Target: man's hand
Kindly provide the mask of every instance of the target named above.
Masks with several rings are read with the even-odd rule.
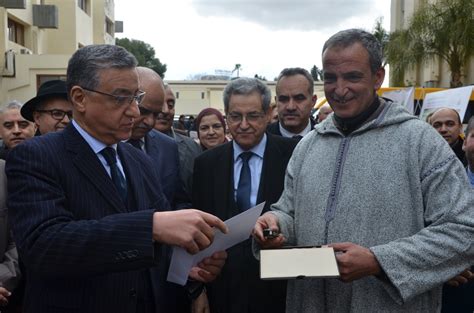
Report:
[[[329,247],[333,247],[335,251],[340,274],[340,279],[345,282],[350,282],[367,276],[380,274],[382,271],[380,266],[373,253],[369,249],[349,242],[343,243],[336,243],[328,245]]]
[[[262,249],[278,248],[282,247],[285,241],[286,241],[283,235],[279,234],[276,238],[265,238],[263,234],[263,229],[270,229],[273,231],[279,232],[279,227],[278,220],[277,216],[270,212],[267,212],[258,218],[252,234],[255,239]]]
[[[163,243],[183,247],[189,253],[194,254],[206,248],[212,243],[214,235],[214,226],[224,233],[228,232],[227,227],[223,221],[217,217],[208,213],[193,209],[184,210],[160,212],[155,212],[153,216],[153,240]]]
[[[8,296],[9,298],[11,294],[12,293],[3,287],[0,287],[0,305],[3,306],[7,305],[8,303]]]
[[[468,283],[470,281],[474,281],[474,273],[471,272],[470,268],[467,269],[458,275],[451,279],[447,282],[448,285],[453,287],[457,287],[464,284]]]
[[[189,274],[190,278],[204,283],[208,283],[214,281],[215,279],[220,273],[225,263],[227,257],[227,253],[224,251],[220,251],[215,253],[210,257],[206,258],[199,262],[197,266],[192,268]]]
[[[210,309],[207,295],[205,291],[203,291],[196,299],[192,301],[191,309],[191,313],[210,313]]]

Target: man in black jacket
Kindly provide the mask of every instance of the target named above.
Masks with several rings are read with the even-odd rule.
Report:
[[[314,128],[315,123],[311,116],[311,111],[316,102],[317,98],[314,94],[314,82],[310,73],[306,70],[302,68],[286,68],[279,75],[276,86],[276,99],[279,121],[271,124],[267,127],[267,132],[273,134],[285,137],[300,139]]]
[[[271,95],[269,89],[262,82],[252,78],[240,78],[229,83],[224,91],[224,104],[230,131],[234,140],[205,152],[195,159],[193,190],[193,206],[198,209],[209,212],[223,219],[228,219],[266,200],[264,211],[268,211],[270,205],[278,200],[283,190],[285,170],[297,141],[264,133],[272,112],[269,108]],[[211,313],[234,313],[285,312],[286,290],[286,281],[260,281],[258,261],[253,257],[250,238],[242,243],[229,249],[227,262],[220,277],[208,287],[208,293]]]

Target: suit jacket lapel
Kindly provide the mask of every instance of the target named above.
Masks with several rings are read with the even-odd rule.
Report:
[[[135,163],[135,158],[130,151],[130,150],[125,148],[125,147],[129,148],[126,143],[119,142],[117,147],[118,153],[126,176],[129,195],[128,196],[135,200],[133,206],[129,208],[129,209],[134,211],[141,207],[145,207],[140,203],[145,200],[143,194],[145,189],[142,178],[136,166],[132,165],[141,162],[137,159]]]
[[[257,196],[257,204],[261,203],[267,199],[268,194],[273,191],[268,190],[269,182],[274,177],[273,173],[272,168],[279,168],[274,166],[279,162],[280,157],[280,153],[276,150],[278,150],[272,139],[272,135],[267,134],[267,141],[265,149],[260,180],[258,193]]]
[[[225,220],[239,213],[236,206],[234,198],[234,181],[233,177],[234,173],[233,146],[231,142],[225,144],[224,152],[217,158],[216,166],[214,168],[214,174],[216,178],[215,193],[216,191],[216,209],[220,211],[219,216],[222,216]]]
[[[92,184],[98,189],[101,194],[111,205],[117,212],[127,212],[126,208],[104,167],[102,165],[100,161],[91,148],[74,127],[70,124],[63,132],[65,138],[66,148],[69,151],[73,153],[73,163],[78,169],[89,181]]]

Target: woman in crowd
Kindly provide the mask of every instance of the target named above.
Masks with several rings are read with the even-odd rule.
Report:
[[[198,132],[198,136],[202,149],[205,150],[210,149],[227,141],[225,134],[225,123],[223,115],[217,110],[213,108],[206,108],[200,112],[195,121],[196,128]]]

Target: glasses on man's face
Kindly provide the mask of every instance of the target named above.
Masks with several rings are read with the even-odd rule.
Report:
[[[146,93],[147,92],[141,91],[140,91],[135,95],[130,95],[126,96],[122,95],[115,95],[103,92],[96,90],[83,87],[80,87],[83,89],[92,92],[107,96],[114,98],[117,105],[121,106],[130,105],[134,100],[139,106],[143,100]]]
[[[265,113],[261,112],[252,112],[245,115],[243,115],[239,113],[232,112],[228,114],[227,119],[230,123],[235,124],[240,123],[243,121],[244,117],[248,123],[252,123],[258,121],[265,116]]]
[[[161,112],[153,111],[150,110],[141,106],[138,106],[140,113],[141,116],[146,116],[153,115],[153,119],[154,118],[156,119]]]
[[[49,110],[36,110],[37,112],[44,113],[49,113],[53,119],[58,120],[63,120],[66,115],[67,115],[69,120],[71,120],[73,116],[73,114],[72,110],[68,111],[65,111],[57,109],[53,109]]]

